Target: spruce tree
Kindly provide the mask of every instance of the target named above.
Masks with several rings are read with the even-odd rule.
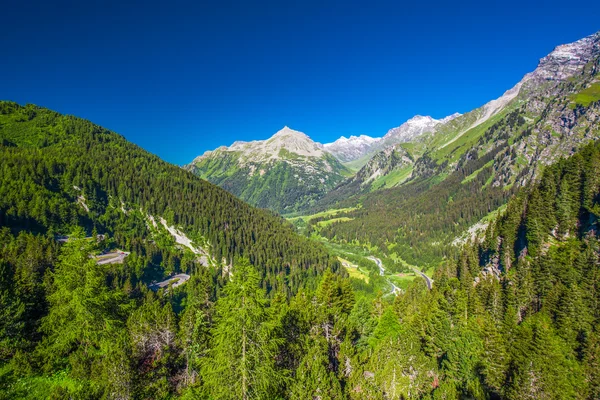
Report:
[[[276,351],[282,341],[273,336],[275,330],[270,318],[265,291],[259,287],[260,278],[258,273],[245,258],[235,265],[231,280],[224,289],[224,295],[216,303],[216,324],[212,332],[211,349],[203,364],[202,372],[209,395],[215,399],[230,399],[234,398],[243,400],[273,398],[283,380],[282,373],[275,368]]]
[[[62,364],[71,353],[75,351],[80,355],[70,357],[71,366],[83,368],[82,373],[98,355],[102,340],[123,326],[120,313],[124,298],[121,292],[109,289],[105,284],[106,274],[102,265],[98,265],[95,260],[89,257],[93,244],[84,238],[84,233],[80,228],[63,247],[56,269],[52,275],[52,289],[48,299],[50,306],[48,315],[42,319],[41,329],[47,336],[47,341],[42,348],[50,364]]]

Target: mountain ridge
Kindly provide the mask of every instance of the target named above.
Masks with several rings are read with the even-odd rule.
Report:
[[[258,207],[268,208],[281,212],[294,212],[300,207],[308,206],[350,175],[350,171],[324,149],[323,145],[314,141],[305,134],[285,126],[268,139],[248,142],[235,142],[230,147],[223,146],[197,157],[184,168],[224,188],[242,199]]]

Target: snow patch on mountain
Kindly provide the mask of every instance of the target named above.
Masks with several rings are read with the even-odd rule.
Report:
[[[323,146],[324,150],[330,153],[343,162],[349,162],[360,158],[370,153],[382,150],[400,143],[412,141],[428,132],[433,132],[441,126],[460,116],[459,112],[438,120],[428,116],[416,115],[401,125],[391,129],[382,138],[374,138],[366,135],[354,136],[347,138],[343,136],[332,143],[328,143]]]
[[[359,158],[363,155],[368,153],[375,144],[379,142],[380,138],[375,138],[365,135],[358,136],[351,136],[347,139],[344,135],[335,141],[336,142],[324,144],[324,149],[331,154],[343,162],[351,161],[355,159]]]
[[[434,127],[442,121],[434,119],[430,116],[425,116],[417,115],[397,127],[390,129],[383,138],[384,141],[390,144],[396,144],[411,141],[427,132],[433,131]]]

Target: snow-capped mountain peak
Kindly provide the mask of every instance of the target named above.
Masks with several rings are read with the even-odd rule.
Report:
[[[355,136],[353,135],[348,138],[342,136],[334,142],[325,144],[323,146],[327,149],[336,147],[337,145],[341,145],[345,144],[346,145],[350,144],[354,146],[362,146],[369,145],[375,142],[380,139],[375,138],[365,135]]]
[[[348,162],[358,159],[367,154],[392,146],[396,144],[413,140],[418,137],[427,132],[433,132],[438,125],[444,124],[461,115],[460,113],[455,113],[442,119],[437,120],[430,116],[416,115],[398,127],[389,130],[383,138],[375,138],[365,135],[347,137],[342,136],[334,142],[323,145],[324,150],[330,153],[343,162]]]
[[[359,158],[364,154],[368,153],[369,151],[380,139],[371,137],[366,135],[362,135],[358,136],[351,136],[347,139],[344,135],[332,143],[328,143],[323,146],[326,151],[330,153],[343,162],[350,161]]]
[[[427,132],[432,132],[435,126],[446,120],[445,122],[449,121],[448,116],[442,120],[437,120],[429,116],[416,115],[398,127],[390,129],[382,139],[390,145],[405,142],[411,141]]]

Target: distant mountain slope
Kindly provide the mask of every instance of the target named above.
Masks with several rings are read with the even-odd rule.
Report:
[[[267,208],[283,213],[295,211],[299,208],[309,206],[342,181],[351,172],[334,157],[325,151],[322,145],[313,141],[306,134],[285,127],[266,141],[238,142],[229,147],[222,147],[199,156],[185,168],[225,189],[244,200],[261,208]]]
[[[419,150],[413,152],[415,164],[409,179],[430,176],[440,173],[450,173],[456,168],[461,157],[473,147],[490,128],[498,129],[497,123],[509,114],[526,118],[528,123],[538,117],[542,110],[534,108],[545,106],[538,102],[536,106],[530,102],[533,96],[567,96],[571,89],[567,88],[558,93],[554,83],[571,79],[577,79],[583,67],[598,55],[598,35],[596,34],[573,43],[559,46],[551,53],[540,61],[535,71],[524,76],[522,80],[500,97],[464,115],[455,114],[438,121],[428,117],[417,116],[401,126],[391,130],[380,140],[371,145],[370,151],[381,151],[397,143],[411,143],[410,147]],[[381,166],[394,164],[393,160],[384,161],[385,157],[393,155],[389,150],[378,155],[377,159],[370,163],[365,160],[364,165],[365,171],[358,173],[356,177],[346,181],[326,197],[325,202],[372,189],[361,180],[360,185],[356,185],[357,177],[369,175],[368,171],[374,171],[374,164]],[[389,187],[408,181],[407,179],[397,179],[398,175],[404,173],[388,167],[376,169],[380,182],[387,181],[387,185],[378,185],[374,188]],[[486,144],[476,150],[479,154],[487,152],[496,144],[488,139]],[[546,149],[540,159],[556,157],[550,154],[554,150]],[[516,112],[525,102],[529,102],[529,109]],[[518,173],[519,168],[512,166],[511,171]],[[535,156],[528,151],[528,159]],[[551,148],[555,145],[556,140],[552,140]],[[589,93],[596,93],[592,87]],[[525,124],[525,120],[521,119],[521,125]],[[421,161],[421,155],[427,155]],[[430,168],[435,164],[435,171]],[[387,174],[393,175],[386,179]],[[558,127],[555,132],[561,131]]]
[[[224,190],[154,156],[116,134],[85,120],[60,114],[32,105],[23,106],[10,102],[0,102],[0,228],[8,228],[14,236],[21,232],[52,237],[56,234],[69,234],[74,227],[83,226],[89,235],[94,229],[99,233],[106,233],[119,247],[133,252],[129,257],[140,278],[150,269],[171,270],[193,270],[198,255],[187,250],[193,245],[204,248],[219,268],[228,266],[236,257],[245,256],[260,269],[266,288],[278,288],[289,291],[311,282],[311,277],[326,269],[339,269],[338,262],[330,257],[323,248],[299,236],[280,218],[267,211],[255,209]]]
[[[381,148],[392,146],[396,144],[414,141],[426,133],[434,133],[443,125],[460,116],[462,114],[456,113],[447,117],[437,120],[429,116],[424,116],[418,115],[410,119],[398,127],[389,130],[383,137],[379,146]]]
[[[434,133],[443,125],[460,116],[459,112],[438,120],[428,116],[416,115],[399,126],[391,129],[382,138],[374,138],[366,135],[356,136],[352,136],[349,138],[342,137],[334,142],[324,145],[325,150],[332,154],[341,161],[345,163],[350,163],[396,145],[402,143],[414,141],[426,133]]]
[[[600,138],[600,32],[571,44],[560,46],[540,61],[538,68],[500,98],[448,122],[433,134],[425,134],[417,140],[403,145],[413,157],[410,179],[393,181],[398,177],[390,174],[387,180],[401,186],[369,193],[372,187],[354,184],[349,180],[327,195],[312,211],[328,208],[351,207],[361,202],[362,207],[343,215],[337,215],[338,221],[327,225],[319,231],[329,238],[344,241],[358,240],[365,243],[376,244],[382,249],[415,264],[436,263],[453,251],[448,246],[457,236],[505,203],[510,196],[537,178],[544,167],[572,154],[584,145]],[[378,167],[378,182],[386,182],[386,175],[400,170],[387,167],[396,164],[397,154],[389,151],[381,153],[356,176],[373,176],[371,168]]]

